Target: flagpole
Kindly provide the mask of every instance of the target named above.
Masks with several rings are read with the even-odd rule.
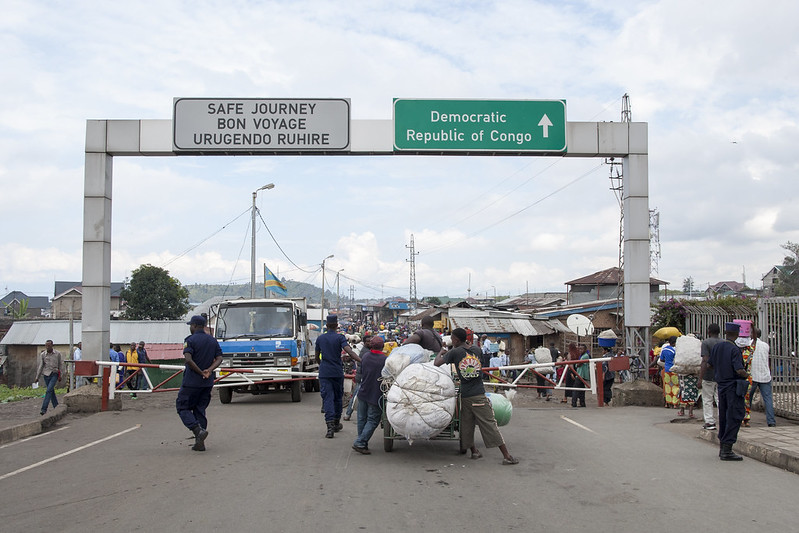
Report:
[[[267,268],[265,262],[263,266],[264,268],[264,272],[263,277],[264,281],[263,285],[264,293],[264,298],[267,298],[267,290],[266,286],[267,274],[266,275]]]

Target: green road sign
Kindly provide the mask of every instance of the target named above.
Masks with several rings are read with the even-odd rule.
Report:
[[[513,152],[566,152],[566,100],[424,100],[394,98],[394,151]]]

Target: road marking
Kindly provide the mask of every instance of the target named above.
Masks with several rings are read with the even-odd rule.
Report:
[[[16,441],[2,445],[0,449],[2,449],[21,443],[44,436],[50,435],[62,430],[70,428],[69,426],[65,426],[60,428],[33,436]]]
[[[25,467],[19,469],[15,471],[0,476],[0,480],[3,480],[18,474],[37,467],[59,459],[109,440],[125,434],[141,427],[138,423],[136,426],[87,444],[74,449]]]
[[[589,428],[573,420],[572,420],[565,416],[561,415],[561,417],[560,418],[578,427],[591,433],[597,434],[596,433],[596,432]]]

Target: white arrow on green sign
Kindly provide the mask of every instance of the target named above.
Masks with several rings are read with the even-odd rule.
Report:
[[[501,152],[566,152],[566,100],[427,100],[394,98],[394,151]]]

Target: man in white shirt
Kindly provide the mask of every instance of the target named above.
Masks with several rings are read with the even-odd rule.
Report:
[[[73,361],[80,361],[82,357],[82,343],[78,342],[74,350],[73,355]],[[75,376],[75,388],[78,388],[86,384],[86,378],[79,376]]]
[[[759,388],[765,409],[768,427],[775,427],[776,425],[773,405],[772,390],[772,379],[769,366],[769,345],[760,339],[761,331],[757,327],[752,327],[750,335],[754,349],[752,356],[751,372],[752,382],[749,392],[750,404],[756,390]]]

